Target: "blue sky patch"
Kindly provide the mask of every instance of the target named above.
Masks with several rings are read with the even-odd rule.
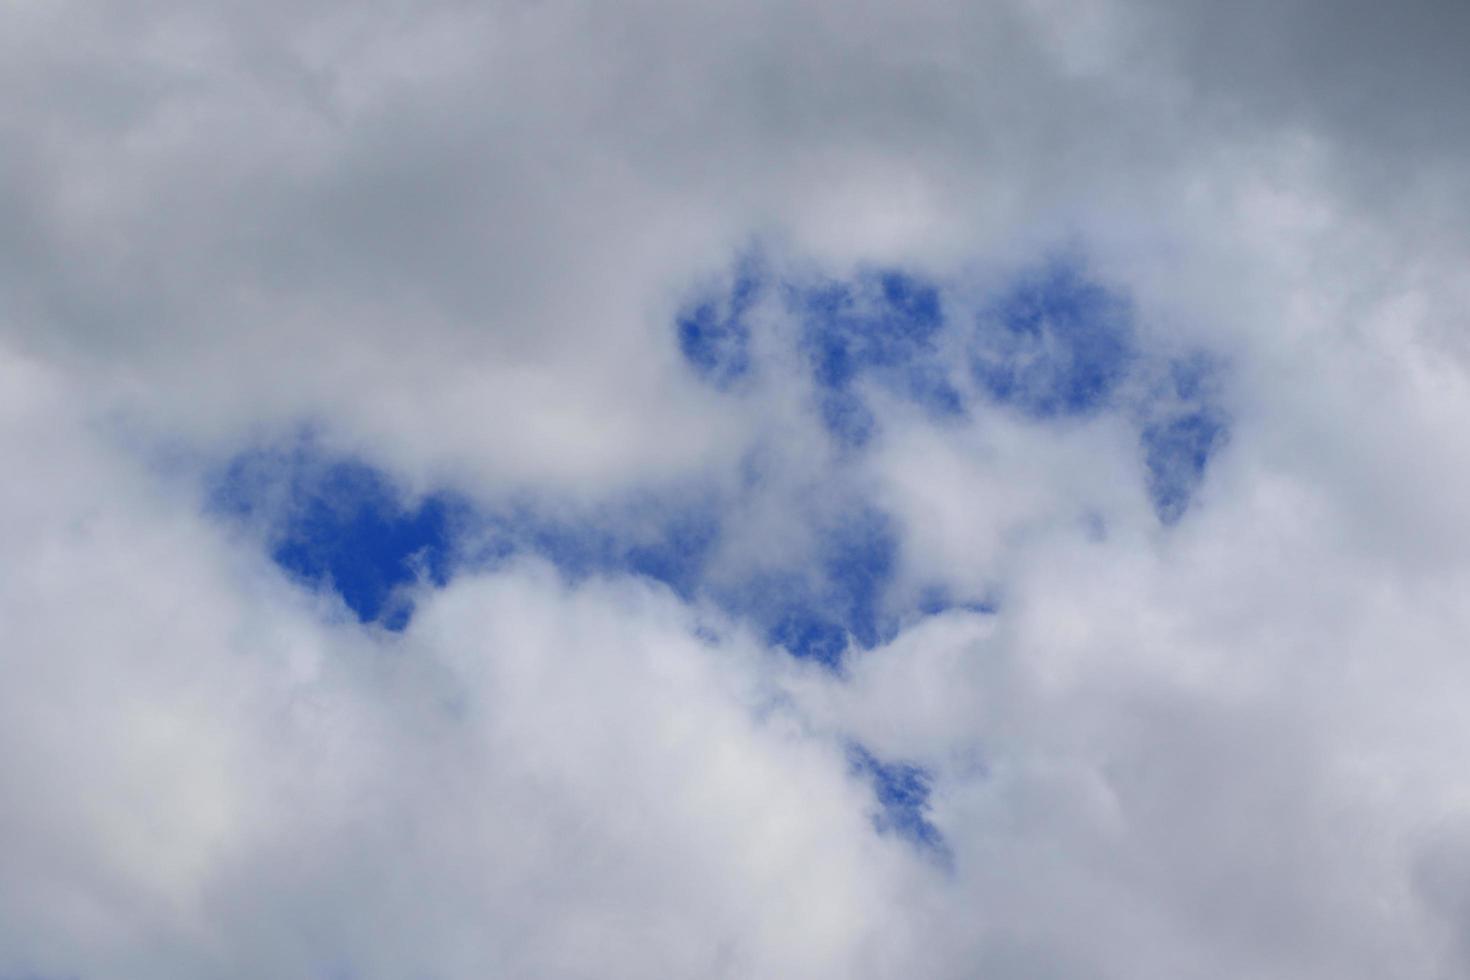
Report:
[[[409,506],[379,472],[358,462],[338,461],[321,466],[304,454],[278,455],[260,453],[241,456],[229,466],[214,492],[212,504],[226,514],[247,519],[269,509],[271,558],[288,575],[312,588],[332,588],[362,623],[376,622],[390,630],[403,630],[412,615],[412,604],[400,594],[401,587],[424,581],[440,587],[449,580],[453,544],[452,515],[461,505],[442,495],[429,496]]]
[[[932,350],[935,338],[944,325],[938,287],[896,269],[860,273],[851,280],[827,282],[811,287],[790,287],[788,296],[791,306],[803,316],[802,345],[812,363],[814,376],[819,386],[842,389],[863,371],[906,365]]]
[[[840,597],[835,602],[831,587],[802,570],[757,574],[733,588],[718,589],[714,596],[717,603],[730,614],[751,623],[758,629],[767,644],[783,648],[795,658],[815,662],[839,672],[854,634],[844,614]]]
[[[841,623],[818,610],[815,606],[792,599],[785,603],[766,633],[766,643],[781,647],[796,658],[813,661],[833,670],[839,670],[849,643],[849,633]]]
[[[727,295],[707,294],[688,306],[679,314],[676,325],[680,351],[685,359],[705,381],[722,389],[727,389],[749,374],[751,369],[749,313],[760,298],[764,286],[758,261],[750,258],[738,267]]]
[[[877,428],[877,420],[865,401],[852,391],[844,388],[822,392],[818,397],[820,416],[827,433],[838,446],[844,449],[862,449],[872,440]]]
[[[986,615],[994,615],[998,610],[998,603],[993,598],[971,599],[957,598],[948,587],[942,584],[930,584],[919,591],[916,606],[917,612],[923,616],[937,616],[955,609],[971,613]]]
[[[573,519],[551,519],[529,505],[487,510],[446,494],[433,494],[411,504],[398,495],[385,475],[361,462],[319,459],[308,445],[290,453],[246,453],[232,461],[215,483],[209,506],[216,513],[261,527],[272,559],[293,580],[313,589],[332,589],[360,621],[402,631],[414,612],[401,587],[421,583],[443,587],[457,570],[493,568],[516,554],[540,555],[573,581],[597,574],[633,574],[664,584],[686,602],[703,597],[754,626],[769,643],[836,670],[851,642],[869,648],[893,633],[894,619],[882,606],[896,563],[898,540],[885,515],[863,508],[817,532],[817,551],[808,567],[762,572],[730,585],[710,587],[705,571],[724,534],[717,505],[710,501],[678,502],[649,498]]]
[[[294,580],[312,589],[332,589],[361,621],[397,631],[406,628],[414,610],[401,588],[421,582],[442,588],[458,570],[494,568],[516,554],[533,554],[548,560],[572,581],[596,574],[635,574],[663,584],[687,601],[703,588],[704,566],[722,534],[715,509],[708,504],[645,499],[608,509],[596,517],[553,519],[524,504],[489,510],[447,493],[431,494],[412,504],[397,493],[384,473],[358,461],[325,459],[308,443],[287,452],[248,452],[229,462],[213,482],[207,507],[214,513],[260,528],[273,561]]]
[[[823,425],[837,444],[846,449],[863,448],[877,431],[877,420],[854,386],[860,378],[871,377],[940,418],[964,414],[964,398],[939,355],[936,342],[946,325],[939,286],[916,275],[898,269],[869,269],[845,279],[773,281],[762,262],[747,258],[734,274],[728,295],[705,296],[682,311],[675,322],[681,355],[706,382],[726,390],[753,372],[748,312],[767,291],[778,297],[786,313],[798,321],[795,346],[816,389],[816,408]]]
[[[624,552],[623,561],[629,571],[669,586],[677,595],[686,600],[692,598],[701,584],[706,563],[720,537],[721,527],[711,515],[701,512],[692,512],[674,516],[661,527],[658,535],[632,544]]]
[[[846,447],[859,447],[868,441],[876,425],[871,412],[851,387],[860,377],[870,376],[936,415],[951,416],[963,413],[963,397],[950,381],[935,344],[946,324],[938,286],[898,269],[860,272],[850,280],[824,282],[814,286],[787,286],[787,304],[801,317],[800,347],[818,389],[823,421],[835,440]]]
[[[516,508],[513,518],[497,514],[481,514],[479,524],[494,527],[490,551],[479,564],[492,564],[513,553],[531,553],[547,559],[572,580],[596,574],[624,573],[638,575],[666,585],[683,599],[690,599],[702,584],[705,564],[720,538],[721,528],[712,506],[646,502],[604,514],[601,522],[591,517],[560,521],[537,515],[530,507]]]
[[[1228,432],[1225,418],[1215,410],[1198,409],[1144,426],[1141,433],[1150,499],[1161,522],[1166,525],[1177,523],[1183,515],[1204,477],[1209,460],[1224,443]]]
[[[853,773],[866,778],[872,783],[877,808],[872,818],[875,830],[881,834],[895,836],[905,840],[947,866],[952,863],[952,855],[947,842],[929,817],[932,776],[927,769],[912,763],[899,761],[883,762],[861,745],[854,743],[848,748],[849,760]]]
[[[879,511],[868,509],[852,515],[827,531],[821,542],[821,561],[828,583],[828,604],[838,611],[853,636],[866,648],[878,644],[890,629],[883,614],[882,602],[895,571],[899,547],[897,536],[889,520]]]
[[[327,457],[307,439],[287,451],[251,451],[235,457],[212,479],[207,507],[213,513],[256,527],[263,534],[272,560],[291,578],[310,588],[334,590],[359,620],[397,631],[406,628],[414,610],[401,587],[422,583],[442,588],[458,570],[494,568],[516,554],[538,554],[574,581],[595,574],[635,574],[663,584],[687,601],[703,587],[704,566],[722,534],[715,508],[707,502],[648,499],[626,502],[592,517],[554,519],[525,504],[486,509],[450,493],[434,493],[412,502],[404,499],[384,473],[360,461]]]
[[[518,554],[540,555],[573,580],[592,575],[636,575],[663,584],[685,601],[708,600],[794,655],[840,671],[847,652],[886,643],[904,621],[958,607],[993,613],[984,599],[950,596],[939,582],[906,597],[891,595],[901,544],[891,518],[861,500],[839,517],[809,515],[816,546],[800,566],[745,570],[721,568],[716,582],[708,577],[741,502],[769,490],[753,469],[742,487],[725,492],[655,493],[609,502],[572,516],[550,512],[533,499],[479,506],[444,492],[410,501],[379,471],[359,461],[325,457],[308,437],[287,452],[246,452],[229,463],[214,484],[212,510],[262,527],[272,560],[293,579],[313,589],[332,589],[361,621],[401,631],[413,616],[409,585],[444,586],[457,568],[491,568]],[[807,370],[821,423],[838,446],[857,452],[871,441],[880,424],[857,382],[866,377],[926,408],[935,420],[968,413],[966,397],[955,385],[950,362],[973,369],[972,379],[993,398],[1036,418],[1089,414],[1116,403],[1137,427],[1148,495],[1160,522],[1170,526],[1185,514],[1211,459],[1228,438],[1228,416],[1219,406],[1220,368],[1204,355],[1165,361],[1136,352],[1130,305],[1123,295],[1090,279],[1075,261],[1053,261],[1016,279],[957,333],[937,284],[907,271],[869,268],[845,278],[781,282],[759,260],[748,259],[737,266],[723,294],[702,299],[679,314],[677,336],[683,356],[706,381],[726,389],[754,371],[748,315],[764,297],[783,304],[792,318],[788,349]],[[839,461],[830,476],[841,487],[849,467]],[[1130,373],[1128,401],[1117,391]]]
[[[1219,402],[1220,369],[1213,359],[1201,354],[1174,360],[1169,365],[1166,380],[1145,408],[1140,434],[1149,498],[1162,525],[1174,525],[1183,517],[1206,474],[1209,463],[1229,439],[1229,416]]]
[[[839,672],[845,655],[852,643],[865,650],[887,640],[895,633],[898,619],[887,610],[885,602],[897,565],[899,542],[888,518],[877,510],[865,509],[850,513],[819,532],[817,550],[812,567],[760,574],[715,595],[717,602],[729,612],[756,624],[771,645],[781,646],[797,658],[814,661]]]
[[[1022,276],[981,313],[970,358],[975,378],[991,397],[1035,418],[1084,415],[1103,408],[1135,360],[1131,307],[1125,296],[1087,277],[1075,261],[1057,260]]]

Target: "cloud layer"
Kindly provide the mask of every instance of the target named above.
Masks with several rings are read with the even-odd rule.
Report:
[[[20,3],[0,23],[0,841],[0,977],[547,977],[1446,978],[1470,972],[1469,606],[1470,346],[1467,18],[1456,5],[1055,3],[467,4],[429,0],[303,5]]]

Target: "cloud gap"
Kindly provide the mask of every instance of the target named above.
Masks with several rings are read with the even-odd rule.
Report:
[[[539,555],[574,582],[592,575],[634,575],[662,584],[685,602],[707,601],[753,628],[767,643],[840,673],[849,650],[871,648],[896,636],[900,623],[958,608],[990,615],[994,603],[953,594],[944,581],[931,582],[902,599],[895,592],[902,542],[895,523],[871,502],[797,516],[811,532],[814,550],[797,564],[732,569],[720,564],[737,504],[780,491],[759,477],[722,492],[647,492],[639,499],[609,500],[578,516],[556,515],[531,498],[488,507],[441,490],[410,501],[386,475],[362,460],[329,457],[307,437],[288,450],[244,452],[223,467],[213,486],[210,509],[238,521],[264,523],[270,557],[293,581],[336,594],[360,621],[401,632],[412,619],[415,587],[443,587],[457,570],[493,568],[514,555]],[[1076,260],[1054,260],[1021,274],[970,316],[950,315],[956,304],[936,281],[900,269],[864,267],[848,278],[778,279],[767,262],[748,257],[735,267],[724,294],[703,299],[680,315],[675,334],[686,361],[710,384],[727,391],[761,373],[749,319],[759,302],[780,301],[795,332],[787,348],[812,385],[821,426],[840,452],[864,452],[881,424],[860,381],[867,379],[919,405],[933,424],[969,411],[1014,410],[1040,424],[1118,409],[1137,429],[1145,490],[1161,525],[1181,521],[1229,433],[1229,417],[1221,406],[1222,367],[1203,353],[1164,360],[1140,348],[1132,323],[1132,304],[1122,292],[1090,279]],[[955,384],[954,364],[967,365],[990,407],[972,404]],[[851,499],[855,474],[837,455],[826,476]]]
[[[767,347],[769,356],[788,356],[809,383],[814,416],[838,453],[852,456],[868,450],[883,427],[864,386],[871,383],[920,408],[932,423],[963,419],[975,412],[1009,411],[1041,424],[1084,420],[1119,411],[1137,428],[1144,487],[1158,520],[1167,527],[1180,521],[1202,482],[1211,459],[1228,442],[1229,414],[1222,406],[1223,366],[1203,352],[1174,357],[1145,345],[1135,324],[1139,313],[1126,290],[1093,277],[1081,257],[1066,252],[1026,267],[985,297],[962,304],[941,281],[897,267],[861,267],[847,276],[783,275],[774,263],[747,259],[738,265],[725,296],[713,292],[689,307],[676,324],[685,359],[702,378],[721,390],[760,371],[748,313],[759,300],[776,303],[778,334]]]
[[[878,808],[871,818],[876,833],[902,839],[946,868],[952,867],[953,855],[949,844],[936,826],[929,820],[930,800],[934,777],[930,771],[915,763],[904,761],[882,761],[863,745],[853,742],[847,747],[851,773],[870,781]]]
[[[816,545],[810,561],[776,568],[726,569],[718,576],[710,572],[726,533],[728,499],[652,494],[574,516],[558,515],[527,502],[489,508],[441,490],[412,503],[395,491],[387,475],[361,461],[332,459],[307,443],[288,452],[249,452],[232,459],[214,479],[207,506],[218,517],[257,528],[272,561],[293,580],[312,590],[336,593],[360,621],[401,632],[414,614],[410,594],[415,586],[443,587],[457,574],[495,569],[517,555],[541,557],[574,583],[596,575],[629,575],[658,582],[686,602],[707,602],[750,627],[769,644],[837,671],[850,645],[868,649],[894,635],[898,618],[885,607],[897,563],[899,540],[890,520],[874,508],[842,514],[814,528]],[[764,488],[757,482],[746,490],[756,494]]]

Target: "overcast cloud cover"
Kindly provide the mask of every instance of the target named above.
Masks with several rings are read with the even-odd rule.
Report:
[[[1470,976],[1470,61],[1470,7],[1454,0],[764,2],[3,0],[0,30],[0,978],[834,978],[1448,980]]]

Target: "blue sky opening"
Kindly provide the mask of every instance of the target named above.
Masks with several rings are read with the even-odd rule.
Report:
[[[1075,260],[1055,260],[1018,278],[981,313],[971,352],[974,377],[993,399],[1035,418],[1088,415],[1105,407],[1136,358],[1130,304],[1125,295],[1089,278]]]
[[[413,613],[412,603],[403,593],[406,587],[422,582],[441,587],[449,581],[454,546],[453,515],[462,505],[445,495],[431,495],[411,504],[404,500],[382,473],[361,463],[348,461],[319,462],[300,452],[291,455],[247,454],[233,461],[213,493],[213,505],[236,518],[265,517],[269,523],[270,557],[287,575],[313,589],[331,588],[362,623],[376,623],[396,632],[406,627]]]
[[[927,769],[914,763],[901,761],[883,762],[862,745],[854,743],[848,749],[850,765],[854,774],[864,777],[871,783],[877,808],[872,817],[874,829],[881,835],[891,835],[904,840],[947,867],[952,864],[952,853],[947,841],[929,818],[933,776]]]

